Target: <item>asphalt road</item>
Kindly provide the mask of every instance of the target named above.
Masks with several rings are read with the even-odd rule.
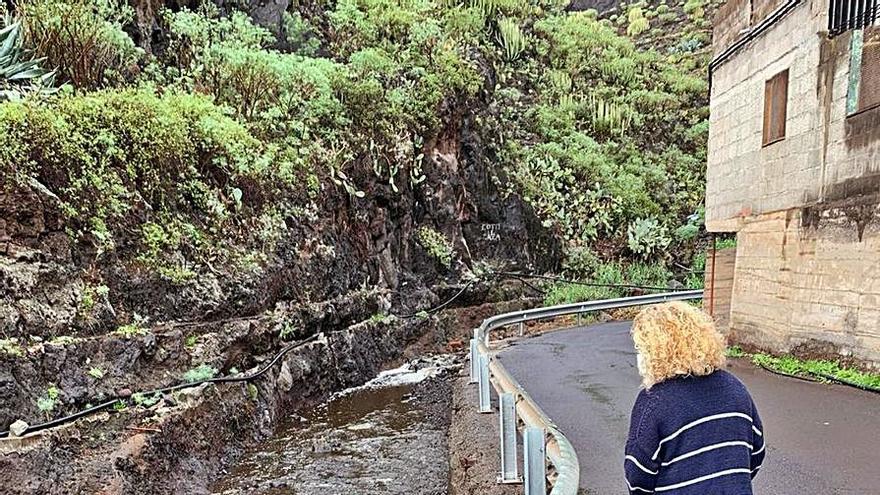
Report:
[[[635,365],[635,355],[629,334],[630,322],[616,322],[553,332],[521,341],[500,353],[500,360],[556,423],[574,445],[581,465],[580,482],[584,494],[609,495],[626,493],[623,477],[623,450],[627,435],[629,416],[640,382]],[[736,359],[729,367],[750,389],[763,421],[768,447],[767,459],[754,485],[756,495],[850,494],[880,495],[880,395],[843,386],[818,384],[777,376]]]

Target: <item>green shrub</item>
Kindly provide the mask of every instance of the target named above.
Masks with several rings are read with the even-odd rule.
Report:
[[[109,293],[109,288],[105,285],[86,285],[83,290],[81,296],[78,309],[81,316],[89,317],[100,299],[106,298]]]
[[[147,408],[151,407],[157,403],[158,403],[161,398],[158,394],[148,396],[142,393],[135,393],[131,395],[131,399],[135,405]]]
[[[736,247],[737,241],[735,237],[727,238],[716,239],[715,248],[718,250]]]
[[[517,59],[526,48],[526,38],[519,26],[514,19],[508,18],[503,18],[498,22],[499,38],[501,44],[504,50],[505,58],[509,61],[513,61]]]
[[[282,15],[282,35],[290,50],[300,55],[313,56],[317,53],[320,47],[320,41],[309,21],[305,19],[297,12],[284,12]]]
[[[417,237],[419,243],[427,252],[432,257],[445,267],[450,269],[455,253],[452,244],[443,234],[430,227],[425,226],[418,228]]]
[[[704,18],[705,12],[705,6],[708,4],[707,0],[687,0],[683,7],[684,12],[689,15],[692,19],[696,20],[700,20]]]
[[[675,12],[666,12],[658,15],[658,20],[664,23],[670,23],[678,20],[679,14]]]
[[[668,269],[665,264],[659,262],[653,263],[633,262],[626,266],[625,271],[625,279],[629,284],[650,287],[664,288],[669,286],[669,283],[672,278],[672,274]]]
[[[48,387],[44,396],[38,398],[36,402],[39,410],[44,413],[47,418],[51,418],[51,414],[54,410],[61,391],[53,385]]]
[[[639,7],[632,7],[628,12],[627,17],[628,21],[627,34],[634,37],[646,31],[650,28],[650,23],[649,19],[645,17],[641,8]]]
[[[607,299],[613,291],[609,289],[597,287],[593,287],[577,284],[554,284],[546,294],[543,301],[545,305],[556,305],[595,300]]]
[[[136,65],[142,54],[122,28],[126,24],[130,23],[133,17],[133,9],[120,0],[29,0],[21,3],[19,10],[23,20],[28,45],[33,47],[37,55],[45,58],[47,67],[57,67],[59,76],[64,83],[68,81],[76,86],[90,88],[120,83],[131,79],[136,71]]]
[[[160,252],[183,247],[200,248],[206,237],[220,234],[194,226],[195,221],[180,218],[179,205],[188,205],[185,211],[200,224],[217,228],[229,221],[238,207],[233,195],[226,192],[235,187],[265,185],[258,197],[268,200],[278,188],[291,179],[283,161],[269,169],[270,157],[259,140],[205,97],[169,92],[159,96],[150,90],[97,91],[84,96],[63,96],[50,107],[29,102],[0,105],[0,178],[14,182],[33,175],[58,195],[76,236],[90,240],[103,250],[115,250],[117,236],[132,227],[120,225],[133,208],[141,208],[145,202],[159,222],[148,222],[143,225],[143,260],[150,266],[164,266]],[[261,208],[249,195],[241,199],[254,209]]]
[[[24,350],[16,338],[5,338],[0,340],[0,353],[7,355],[7,356],[20,357],[24,355]]]
[[[637,220],[629,225],[627,232],[628,244],[629,249],[635,254],[643,258],[647,258],[652,256],[665,249],[669,244],[671,240],[668,235],[667,229],[654,218],[644,218]]]
[[[563,268],[566,273],[578,277],[588,277],[592,276],[602,262],[592,249],[586,246],[573,246],[566,250],[565,257],[563,261]]]
[[[296,327],[289,322],[285,322],[282,326],[278,337],[282,340],[287,340],[296,333]]]
[[[218,370],[206,364],[202,364],[187,371],[183,376],[183,381],[190,383],[198,382],[210,379],[217,375]]]

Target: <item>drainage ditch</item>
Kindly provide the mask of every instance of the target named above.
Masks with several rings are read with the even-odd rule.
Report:
[[[392,495],[417,493],[427,495],[447,493],[449,480],[447,433],[450,410],[450,371],[458,366],[452,356],[438,356],[416,360],[396,369],[384,372],[367,384],[338,393],[327,402],[313,409],[292,414],[283,420],[273,436],[250,449],[209,488],[212,493],[219,495],[260,494],[269,495],[294,493],[299,495],[371,493]]]

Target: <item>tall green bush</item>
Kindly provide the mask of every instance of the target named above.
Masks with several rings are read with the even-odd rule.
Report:
[[[69,82],[78,87],[93,88],[122,83],[132,79],[137,71],[137,63],[142,54],[121,26],[132,21],[133,9],[120,0],[25,0],[19,4],[19,12],[23,20],[28,45],[32,46],[37,55],[46,59],[46,65],[57,69],[61,82]]]

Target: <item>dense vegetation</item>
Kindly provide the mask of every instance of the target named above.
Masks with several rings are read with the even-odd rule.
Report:
[[[112,252],[133,253],[137,262],[178,284],[213,266],[257,270],[288,227],[287,218],[321,215],[320,199],[331,192],[346,195],[351,202],[374,201],[376,196],[433,186],[423,172],[426,143],[457,136],[465,122],[480,144],[484,163],[504,192],[522,197],[566,243],[566,271],[575,276],[665,284],[675,263],[689,267],[699,246],[707,122],[705,64],[707,38],[703,2],[621,5],[615,14],[600,20],[595,11],[567,12],[565,4],[549,0],[316,0],[293,5],[275,30],[259,27],[244,13],[207,2],[193,9],[161,9],[156,20],[164,35],[155,43],[134,43],[135,10],[121,0],[20,0],[5,24],[21,23],[8,45],[33,72],[0,80],[0,176],[3,183],[50,189],[68,219],[69,236],[94,248],[96,258]],[[443,265],[450,268],[453,251],[441,234],[423,228],[415,242],[430,244]]]

